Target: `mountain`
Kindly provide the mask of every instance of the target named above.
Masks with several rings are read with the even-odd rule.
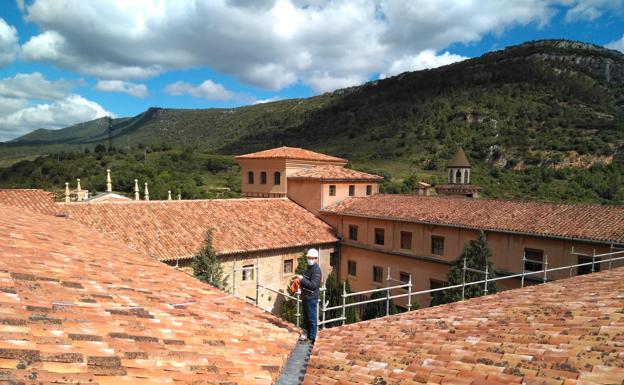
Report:
[[[442,171],[445,162],[460,144],[473,162],[486,173],[493,169],[502,172],[522,172],[535,169],[563,170],[612,164],[614,158],[621,159],[624,146],[624,54],[591,44],[562,40],[544,40],[525,43],[439,68],[412,72],[305,99],[294,99],[229,109],[191,110],[152,108],[134,117],[114,120],[112,130],[113,146],[127,148],[143,145],[153,147],[183,147],[214,154],[238,154],[280,145],[301,146],[349,158],[357,164],[389,171],[395,175],[406,176],[414,170]],[[54,131],[38,130],[8,143],[0,144],[0,160],[74,149],[91,148],[108,141],[108,124],[101,119]]]

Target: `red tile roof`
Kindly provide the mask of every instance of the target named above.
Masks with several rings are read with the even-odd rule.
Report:
[[[620,243],[624,243],[624,206],[576,204],[562,204],[535,202],[443,197],[425,197],[410,195],[397,195],[380,194],[367,197],[350,198],[326,208],[320,212],[332,214],[375,218],[441,225],[504,232],[511,232],[550,237],[556,237]]]
[[[301,148],[285,147],[276,148],[243,155],[235,156],[236,159],[269,159],[276,158],[291,159],[326,162],[338,162],[346,164],[348,160],[307,150]]]
[[[303,384],[425,384],[493,385],[512,384],[543,385],[588,385],[592,384],[619,385],[624,384],[624,268],[503,292],[498,294],[321,331],[316,341]]]
[[[135,251],[82,225],[59,218],[12,207],[0,206],[0,383],[26,383],[143,384],[159,382],[196,383],[269,384],[275,380],[295,344],[298,335],[294,328],[274,316]]]
[[[263,199],[233,199],[162,201],[138,201],[90,204],[85,203],[60,204],[62,211],[66,213],[69,219],[77,221],[99,230],[137,250],[161,260],[173,260],[177,258],[190,258],[202,247],[207,229],[213,228],[213,245],[219,254],[228,254],[330,243],[338,241],[332,228],[309,212],[286,198],[267,198]]]
[[[58,214],[58,208],[55,203],[53,193],[45,191],[41,189],[0,189],[0,204],[8,206],[21,207],[45,214],[54,215]]]
[[[319,180],[323,182],[348,182],[352,181],[357,182],[371,182],[380,183],[383,177],[376,175],[350,169],[341,166],[327,165],[323,165],[301,170],[298,172],[288,176],[288,179],[295,180]]]

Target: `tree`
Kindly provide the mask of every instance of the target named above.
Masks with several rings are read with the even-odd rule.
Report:
[[[490,259],[492,254],[488,246],[485,233],[481,231],[477,240],[466,244],[461,255],[455,260],[447,276],[447,286],[450,286],[462,284],[463,267],[464,259],[468,268],[484,271],[487,264],[489,274],[487,279],[492,279],[496,277],[493,265]],[[432,306],[459,301],[462,299],[462,288],[441,291],[434,293],[432,300]],[[471,298],[484,295],[484,284],[465,286],[465,299]],[[466,271],[465,281],[466,283],[484,280],[484,274],[474,272]],[[495,282],[488,282],[488,294],[496,293],[498,289]]]
[[[386,301],[384,300],[374,302],[366,304],[362,315],[362,320],[368,320],[384,316],[386,316]],[[370,297],[371,300],[374,299],[386,298],[387,295],[385,291],[380,291],[372,294]],[[389,315],[391,315],[399,313],[398,309],[391,299],[389,302]]]
[[[333,272],[329,274],[325,283],[326,291],[325,298],[328,303],[327,307],[332,307],[342,305],[342,297],[343,289],[342,285],[338,280]],[[354,306],[346,308],[345,312],[346,322],[347,324],[357,322],[360,320],[357,310]],[[325,315],[327,320],[341,317],[342,313],[342,309],[340,308],[335,310],[329,311]],[[347,294],[353,292],[347,280],[344,287]],[[342,321],[335,321],[337,322],[326,325],[328,327],[341,325]],[[347,298],[347,303],[351,302],[354,298],[351,297]]]
[[[292,299],[288,298],[282,303],[281,316],[283,319],[292,323],[296,323],[296,301]],[[295,274],[299,275],[303,275],[307,269],[307,261],[306,254],[302,253],[297,260],[297,265],[295,270]],[[296,293],[290,290],[290,286],[289,284],[286,290],[289,296],[296,297]],[[300,317],[300,326],[304,327],[303,322],[303,317]],[[300,306],[300,313],[303,314],[303,310]]]
[[[227,288],[226,278],[224,275],[222,266],[218,256],[213,246],[213,233],[211,228],[206,233],[205,238],[205,242],[201,250],[193,257],[192,266],[194,276],[203,282],[208,283],[222,290],[226,290]]]

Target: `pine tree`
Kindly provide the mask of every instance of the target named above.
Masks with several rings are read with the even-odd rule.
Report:
[[[213,246],[213,241],[212,228],[206,232],[205,238],[205,242],[200,251],[193,257],[192,264],[193,274],[197,279],[210,284],[222,290],[227,290],[226,276],[224,277],[223,269],[219,258]]]
[[[493,265],[490,259],[492,254],[488,246],[485,233],[481,231],[477,240],[466,244],[461,255],[455,260],[447,276],[447,286],[450,286],[462,284],[463,264],[464,258],[468,268],[484,271],[487,263],[489,273],[488,279],[496,278]],[[462,288],[457,288],[434,293],[431,304],[432,306],[459,301],[462,299]],[[471,298],[484,295],[484,284],[465,286],[465,299]],[[465,281],[467,283],[484,280],[485,276],[479,273],[467,271]],[[498,289],[495,282],[488,282],[488,294],[496,293]]]

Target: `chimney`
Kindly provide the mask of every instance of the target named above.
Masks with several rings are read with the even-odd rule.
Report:
[[[70,202],[70,197],[69,184],[67,181],[65,184],[65,202],[68,203]]]
[[[136,201],[140,200],[138,184],[138,180],[136,179],[134,179],[135,184],[134,187],[135,201]]]
[[[80,178],[77,178],[77,189],[76,187],[77,195],[77,201],[80,202],[83,200],[83,196],[80,182]]]
[[[145,182],[144,196],[144,200],[147,201],[149,201],[149,197],[148,184],[149,183]]]
[[[168,200],[171,201],[172,199],[171,191],[169,189],[168,194]]]
[[[112,182],[111,178],[110,169],[107,169],[106,172],[107,172],[107,176],[106,191],[108,192],[112,192]]]

